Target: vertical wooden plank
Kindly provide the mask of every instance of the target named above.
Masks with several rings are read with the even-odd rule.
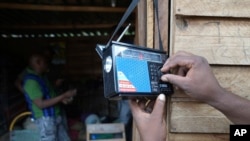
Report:
[[[175,0],[170,0],[170,8],[169,10],[171,14],[170,15],[170,19],[169,24],[170,22],[169,37],[170,35],[169,42],[169,49],[170,49],[169,51],[169,55],[173,54],[174,50],[173,52],[174,47],[175,35],[175,26],[173,26],[175,23],[175,9],[174,11],[175,5]]]
[[[171,97],[167,97],[167,102],[166,100],[165,106],[166,112],[165,110],[166,114],[165,112],[166,116],[165,114],[166,118],[166,127],[167,125],[166,134],[166,141],[170,141],[170,126],[171,122],[170,124],[171,118],[171,114],[170,116],[171,108],[170,110],[171,104]]]
[[[147,21],[146,14],[146,2],[145,0],[141,0],[138,4],[137,6],[136,17],[136,27],[135,44],[136,44],[140,46],[144,46],[148,45],[146,43],[146,19]]]
[[[155,48],[159,49],[159,42],[158,31],[158,27],[157,22],[159,22],[160,28],[161,37],[163,44],[164,51],[168,52],[168,46],[169,40],[168,42],[169,35],[168,37],[169,31],[169,0],[158,0],[158,5],[159,21],[157,21],[156,17],[155,20],[155,32],[154,36],[155,34],[154,44]]]
[[[147,21],[146,24],[147,22],[146,26],[147,24],[146,36],[147,34],[146,38],[146,42],[147,40],[146,44],[148,48],[153,48],[154,38],[154,13],[153,4],[153,0],[147,0],[147,5],[146,3],[147,8],[147,12],[146,10],[147,16]]]
[[[140,141],[140,136],[136,126],[134,122],[133,123],[133,135],[132,140],[135,141]]]

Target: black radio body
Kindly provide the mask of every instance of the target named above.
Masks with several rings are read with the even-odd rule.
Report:
[[[173,88],[170,83],[162,82],[160,79],[162,75],[160,70],[167,58],[168,58],[165,52],[153,49],[142,47],[137,46],[130,44],[112,41],[109,46],[101,51],[97,51],[103,60],[102,61],[103,69],[103,73],[104,93],[105,97],[111,99],[118,99],[132,97],[145,97],[156,96],[161,93],[168,94],[173,94]],[[97,48],[105,48],[101,45],[97,45]]]
[[[125,21],[139,2],[139,0],[132,0],[132,1],[116,28],[107,45],[97,45],[96,50],[102,60],[103,69],[103,73],[104,93],[105,97],[111,99],[119,99],[131,97],[147,97],[158,96],[161,92],[167,95],[173,93],[173,88],[170,83],[162,82],[160,78],[161,78],[162,74],[160,70],[163,65],[168,57],[164,51],[161,38],[159,26],[159,22],[158,23],[159,47],[162,51],[143,47],[141,47],[130,44],[119,42],[122,37],[125,33],[128,28],[129,28],[130,24],[128,25],[117,40],[118,42],[112,41],[118,32]],[[158,10],[158,1],[154,0],[155,10],[157,20],[159,21]]]

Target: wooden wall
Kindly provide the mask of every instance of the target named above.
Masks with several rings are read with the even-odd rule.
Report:
[[[250,1],[241,1],[225,0],[211,1],[207,0],[203,1],[197,0],[192,1],[190,0],[175,0],[172,6],[173,14],[173,30],[172,34],[174,39],[172,45],[173,52],[180,50],[185,50],[197,54],[202,55],[207,58],[210,64],[216,64],[223,65],[221,64],[232,65],[248,65],[250,62],[250,50],[249,46],[250,44],[249,40],[250,34],[249,30],[250,28],[250,20],[248,19],[250,16],[249,12],[246,12],[250,6],[249,3]]]
[[[250,28],[249,24],[250,22],[248,9],[250,8],[250,0],[243,1],[223,0],[212,1],[208,0],[173,0],[171,7],[171,37],[170,43],[171,53],[174,53],[180,50],[184,50],[207,58],[213,70],[216,77],[224,88],[241,96],[249,99],[249,80],[247,79],[249,76],[250,52],[249,32]],[[170,132],[170,140],[177,138],[179,133],[186,133],[194,135],[201,134],[198,138],[192,140],[216,140],[220,141],[229,140],[229,125],[232,124],[221,112],[206,104],[194,101],[186,96],[183,92],[178,92],[178,94],[173,96],[171,101]]]
[[[160,26],[170,25],[170,27],[168,34],[163,34],[162,37],[170,48],[170,56],[180,50],[186,51],[207,58],[217,79],[224,88],[250,100],[250,82],[249,78],[250,64],[250,16],[249,12],[250,6],[250,0],[239,1],[233,0],[217,0],[213,1],[209,0],[159,0],[160,12],[166,13],[160,17]],[[206,104],[195,100],[189,97],[181,91],[175,91],[175,94],[168,100],[167,117],[168,128],[167,133],[168,141],[229,141],[229,125],[232,124],[221,112]],[[134,141],[139,140],[138,133],[134,135]],[[152,17],[146,16],[146,19],[150,22]],[[145,32],[149,32],[150,28],[145,28]],[[168,13],[171,12],[169,21]],[[153,41],[147,40],[149,43]]]

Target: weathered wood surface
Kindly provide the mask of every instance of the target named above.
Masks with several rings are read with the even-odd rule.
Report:
[[[169,136],[169,141],[229,141],[229,135],[227,134],[185,134],[177,133],[179,134],[170,133]]]
[[[147,23],[146,27],[147,26],[146,33],[147,37],[146,35],[146,44],[148,48],[153,48],[154,42],[154,13],[153,0],[146,0],[147,2],[146,7],[147,5]]]
[[[208,59],[210,64],[216,64],[239,65],[250,65],[250,20],[244,19],[225,19],[217,18],[195,17],[177,17],[175,20],[175,25],[173,25],[175,29],[173,34],[174,38],[173,45],[173,51],[176,52],[180,50],[183,50],[194,53],[194,54],[203,56]]]
[[[228,90],[241,96],[250,99],[249,95],[250,89],[250,72],[250,4],[250,0],[246,0],[242,1],[238,0],[171,0],[171,7],[172,13],[171,17],[170,40],[170,46],[171,54],[179,50],[183,50],[206,57],[212,66],[215,75],[222,86]],[[229,135],[228,134],[230,121],[220,112],[212,107],[188,97],[183,92],[177,91],[172,97],[167,109],[167,122],[171,130],[167,132],[168,141],[229,141]],[[160,15],[161,27],[167,20],[167,16],[163,14]],[[151,33],[147,32],[147,45],[153,44],[149,38]],[[157,35],[154,35],[154,39],[153,43],[157,48]],[[153,21],[147,16],[147,24],[151,24]],[[169,41],[162,34],[164,43]],[[153,8],[150,6],[146,6],[147,10]],[[147,30],[152,29],[147,26]],[[151,16],[152,19],[155,17]]]
[[[145,28],[147,23],[146,10],[148,10],[144,7],[146,7],[146,1],[142,0],[144,1],[140,1],[137,6],[136,19],[136,29],[135,40],[135,44],[142,46],[146,46],[146,28]]]
[[[168,47],[169,47],[168,43],[169,44],[168,40],[169,36],[169,21],[168,23],[169,19],[169,1],[163,0],[158,0],[158,2],[159,6],[158,4],[159,22],[158,20],[160,27],[160,32],[163,46],[164,50],[164,51],[169,52]],[[154,37],[155,35],[154,44],[155,48],[158,49],[159,49],[159,44],[158,29],[157,20],[155,17],[155,32]]]
[[[176,15],[195,16],[208,16],[229,17],[244,17],[249,18],[250,16],[250,0],[174,0],[175,4],[174,10],[176,14]]]
[[[172,101],[171,106],[170,131],[172,132],[181,133],[229,133],[229,124],[231,123],[222,113],[210,106],[206,104],[198,102],[173,102]]]

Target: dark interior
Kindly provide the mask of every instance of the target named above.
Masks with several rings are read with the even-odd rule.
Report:
[[[18,114],[28,109],[23,94],[16,89],[14,83],[19,74],[24,70],[27,65],[28,59],[31,54],[35,52],[41,52],[47,49],[54,51],[52,62],[54,68],[50,68],[55,73],[50,77],[59,77],[64,79],[64,82],[59,91],[64,91],[69,88],[77,88],[78,92],[72,103],[65,107],[68,120],[78,120],[86,114],[93,113],[101,117],[105,117],[106,122],[111,122],[116,119],[118,111],[116,102],[105,99],[103,93],[101,60],[95,50],[96,44],[106,44],[115,28],[131,1],[129,0],[0,0],[0,122],[0,134],[6,132],[11,120]],[[132,25],[123,38],[124,43],[125,41],[133,42],[135,33],[135,11],[129,17],[123,26],[126,26],[129,22]]]

